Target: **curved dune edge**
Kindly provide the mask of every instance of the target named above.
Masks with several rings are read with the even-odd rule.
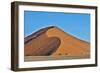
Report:
[[[49,37],[46,35],[46,31],[47,31],[52,28],[54,27],[49,27],[47,28],[40,29],[40,30],[25,38],[25,44],[24,42],[25,46],[24,44],[25,52],[24,50],[25,56],[49,56],[58,49],[59,46],[61,42],[60,43],[61,39],[60,41],[58,37]]]

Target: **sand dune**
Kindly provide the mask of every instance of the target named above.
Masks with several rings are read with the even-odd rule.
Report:
[[[25,44],[24,48],[25,46],[25,52],[24,50],[25,56],[44,56],[57,57],[61,56],[72,57],[89,57],[90,55],[90,45],[89,43],[82,40],[78,39],[75,37],[65,32],[59,28],[55,26],[50,26],[52,27],[49,27],[41,29],[38,31],[32,34],[24,39],[25,40],[24,44]]]

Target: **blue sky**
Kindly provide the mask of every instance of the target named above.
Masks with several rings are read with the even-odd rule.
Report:
[[[50,26],[56,26],[60,28],[64,31],[82,40],[89,42],[90,40],[90,14],[83,14],[71,13],[55,12],[40,12],[36,11],[38,12],[34,11],[36,12],[32,11],[24,11],[24,35],[25,37],[35,32],[36,31],[37,31],[42,28]]]

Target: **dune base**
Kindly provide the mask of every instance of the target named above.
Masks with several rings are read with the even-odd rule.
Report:
[[[56,57],[52,56],[25,56],[24,59],[25,62],[36,61],[41,61],[54,60],[65,60],[78,59],[86,59],[91,57],[89,56],[60,56]]]

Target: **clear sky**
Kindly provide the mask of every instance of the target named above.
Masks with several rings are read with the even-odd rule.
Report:
[[[85,41],[90,42],[90,14],[83,14],[71,13],[55,12],[40,12],[36,11],[38,12],[34,11],[36,12],[32,11],[24,11],[24,33],[25,37],[35,32],[36,31],[37,31],[42,28],[50,26],[56,26],[63,30],[64,31],[80,39]]]

